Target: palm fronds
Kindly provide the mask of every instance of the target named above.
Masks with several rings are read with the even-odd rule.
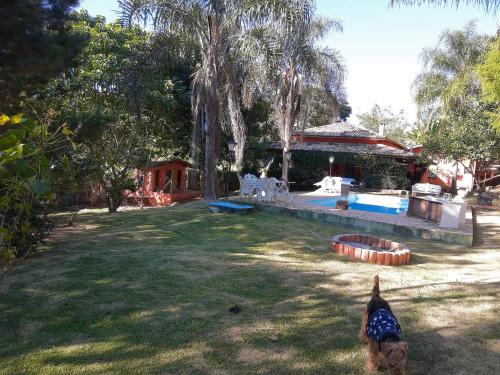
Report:
[[[425,4],[429,5],[442,6],[451,6],[458,7],[462,5],[470,5],[482,9],[486,12],[490,12],[496,14],[500,6],[500,0],[390,0],[390,6],[400,5],[409,6],[413,6],[415,5],[420,6]]]

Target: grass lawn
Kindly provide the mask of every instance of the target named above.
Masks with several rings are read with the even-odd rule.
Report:
[[[122,212],[114,215],[96,213],[79,216],[77,227],[56,229],[43,254],[23,261],[0,282],[0,374],[365,374],[365,349],[358,340],[361,313],[368,299],[373,275],[380,274],[382,295],[391,302],[409,345],[408,374],[492,374],[498,371],[500,363],[499,285],[500,246],[492,246],[493,240],[474,249],[425,241],[393,238],[407,243],[414,253],[411,266],[387,267],[354,262],[334,254],[319,236],[328,237],[340,233],[353,233],[352,229],[264,213],[247,215],[211,214],[202,203],[190,203],[173,207]],[[239,314],[230,313],[227,309],[236,304],[243,308]],[[497,233],[492,218],[484,230]]]

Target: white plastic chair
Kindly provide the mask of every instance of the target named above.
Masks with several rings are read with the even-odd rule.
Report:
[[[281,180],[274,179],[275,187],[274,192],[274,196],[278,199],[280,199],[284,197],[289,197],[289,189],[288,185],[285,181]]]
[[[262,201],[270,202],[274,196],[274,192],[276,185],[274,181],[273,183],[273,178],[259,178],[261,179],[257,179],[256,186],[256,196],[257,200]]]
[[[256,185],[257,177],[251,174],[247,174],[242,178],[239,174],[238,177],[240,184],[240,190],[239,195],[242,196],[248,196],[250,199],[255,194],[256,190]]]
[[[332,177],[328,176],[321,179],[323,180],[314,184],[314,185],[319,187],[318,191],[322,192],[335,193],[341,193],[341,189],[342,179],[341,177]]]

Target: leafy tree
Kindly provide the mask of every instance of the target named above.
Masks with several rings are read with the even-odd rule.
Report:
[[[105,126],[107,117],[111,122],[118,117],[126,115],[148,129],[162,147],[167,148],[177,155],[184,156],[188,151],[187,143],[183,137],[188,135],[191,127],[190,116],[189,87],[190,62],[173,61],[168,50],[157,52],[164,43],[138,27],[126,28],[117,23],[107,24],[102,16],[92,17],[85,11],[81,11],[71,25],[73,29],[88,36],[89,42],[79,56],[79,67],[66,70],[39,93],[32,104],[39,112],[51,108],[61,112],[61,119],[75,127],[85,127],[85,134],[81,128],[78,133],[79,139],[101,131],[100,126]]]
[[[169,59],[167,53],[152,53],[159,43],[151,34],[136,27],[126,28],[117,23],[106,24],[103,17],[91,17],[83,10],[72,25],[74,29],[89,35],[89,42],[79,57],[80,64],[77,68],[66,71],[50,83],[47,88],[39,93],[32,104],[40,110],[53,108],[60,112],[59,121],[67,123],[74,133],[72,140],[78,147],[67,153],[72,155],[69,162],[78,168],[91,166],[91,172],[86,172],[102,185],[110,212],[115,212],[123,200],[123,191],[135,189],[131,175],[134,168],[143,168],[151,157],[164,155],[166,151],[181,157],[187,154],[190,145],[186,142],[190,129],[190,109],[187,83],[189,72],[182,69],[174,70],[164,61]],[[76,191],[68,197],[77,196]]]
[[[382,108],[377,104],[368,112],[363,113],[357,116],[361,125],[377,133],[382,125],[383,127],[384,136],[397,142],[404,144],[409,138],[409,133],[411,125],[405,117],[404,111],[402,110],[397,114],[393,113],[390,108]]]
[[[485,101],[479,78],[477,65],[483,63],[490,37],[477,34],[474,23],[470,23],[463,30],[455,31],[445,31],[440,38],[440,46],[425,51],[427,69],[417,78],[417,103],[425,121],[418,126],[414,133],[423,144],[424,156],[446,158],[459,162],[466,159],[478,162],[480,166],[499,157],[499,138],[491,127],[492,119],[488,114],[497,109],[497,103]]]
[[[341,30],[341,26],[336,20],[310,17],[299,19],[291,30],[281,28],[269,30],[275,51],[275,60],[271,62],[269,73],[271,77],[270,82],[273,92],[273,101],[275,115],[279,136],[283,146],[283,159],[282,178],[288,181],[288,161],[285,155],[289,151],[292,131],[298,119],[301,109],[304,87],[319,89],[333,100],[339,101],[343,90],[344,68],[339,54],[336,50],[318,47],[317,43],[331,30]]]
[[[342,92],[335,94],[326,90],[322,87],[316,87],[304,86],[300,111],[297,122],[302,132],[307,128],[319,126],[340,121],[345,121],[352,111],[351,108],[343,97],[344,96]]]
[[[78,0],[3,0],[0,4],[0,39],[2,43],[0,50],[0,107],[5,111],[15,107],[22,98],[30,95],[63,70],[73,65],[76,57],[83,45],[85,39],[82,34],[76,32],[69,27],[70,11],[78,4]]]
[[[448,115],[442,117],[434,122],[423,138],[423,144],[424,156],[446,158],[458,161],[465,160],[473,160],[479,162],[479,167],[492,161],[500,158],[500,139],[490,125],[491,120],[487,113],[489,109],[488,105],[483,104],[480,106],[468,106],[455,111]]]
[[[67,226],[73,226],[75,217],[81,208],[81,197],[88,189],[91,183],[96,181],[92,181],[92,167],[85,158],[80,154],[72,152],[68,152],[68,154],[57,158],[53,163],[52,167],[53,185],[53,190],[55,197],[56,208],[67,211]]]
[[[112,123],[107,123],[103,132],[93,141],[87,141],[79,146],[79,151],[90,166],[93,178],[99,182],[104,191],[109,213],[115,213],[125,199],[124,191],[135,191],[138,187],[132,173],[136,169],[144,169],[149,161],[154,140],[146,133],[144,128],[138,127],[136,123],[124,118]]]
[[[490,40],[488,36],[478,34],[475,23],[471,22],[461,30],[451,31],[446,29],[441,35],[437,46],[433,48],[428,48],[423,51],[422,58],[424,65],[424,71],[418,75],[414,83],[416,93],[415,97],[419,110],[419,116],[425,120],[430,121],[442,114],[448,113],[472,101],[476,101],[480,92],[480,87],[475,66],[482,62]]]
[[[223,85],[228,64],[232,64],[230,52],[231,47],[239,39],[243,40],[247,29],[271,19],[277,22],[282,22],[300,17],[305,13],[310,13],[311,3],[307,0],[286,1],[282,0],[261,0],[257,1],[237,0],[192,0],[188,1],[180,0],[166,1],[146,0],[120,1],[124,21],[130,25],[134,20],[144,21],[152,18],[154,28],[159,32],[177,32],[190,35],[196,35],[193,39],[200,53],[201,61],[193,76],[192,91],[193,114],[197,123],[202,124],[205,138],[205,199],[216,199],[216,166],[221,136],[221,94],[225,91]],[[237,109],[237,104],[233,102],[233,107]],[[231,96],[235,91],[230,91]]]
[[[348,105],[347,101],[345,102],[341,102],[339,111],[338,118],[341,121],[346,121],[348,117],[352,114],[352,110],[351,106]]]
[[[500,55],[500,36],[497,36],[495,40],[492,42],[484,60],[484,63],[479,65],[476,69],[481,83],[482,91],[482,99],[488,103],[491,103],[494,108],[491,112],[489,112],[493,120],[492,125],[500,134]]]

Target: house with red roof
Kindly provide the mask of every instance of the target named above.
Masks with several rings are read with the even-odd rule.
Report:
[[[378,133],[358,125],[353,124],[349,122],[339,122],[330,124],[306,129],[302,132],[294,132],[292,135],[292,140],[290,149],[293,157],[294,151],[319,152],[330,154],[334,156],[341,154],[366,155],[371,155],[391,158],[399,163],[407,165],[409,178],[413,179],[416,172],[415,161],[416,155],[402,144],[384,137],[381,131]],[[363,178],[362,166],[352,164],[339,160],[332,165],[332,175],[337,176],[354,178],[359,181]],[[280,142],[276,142],[269,145],[268,150],[276,152],[283,149]],[[329,169],[327,164],[324,169]]]

